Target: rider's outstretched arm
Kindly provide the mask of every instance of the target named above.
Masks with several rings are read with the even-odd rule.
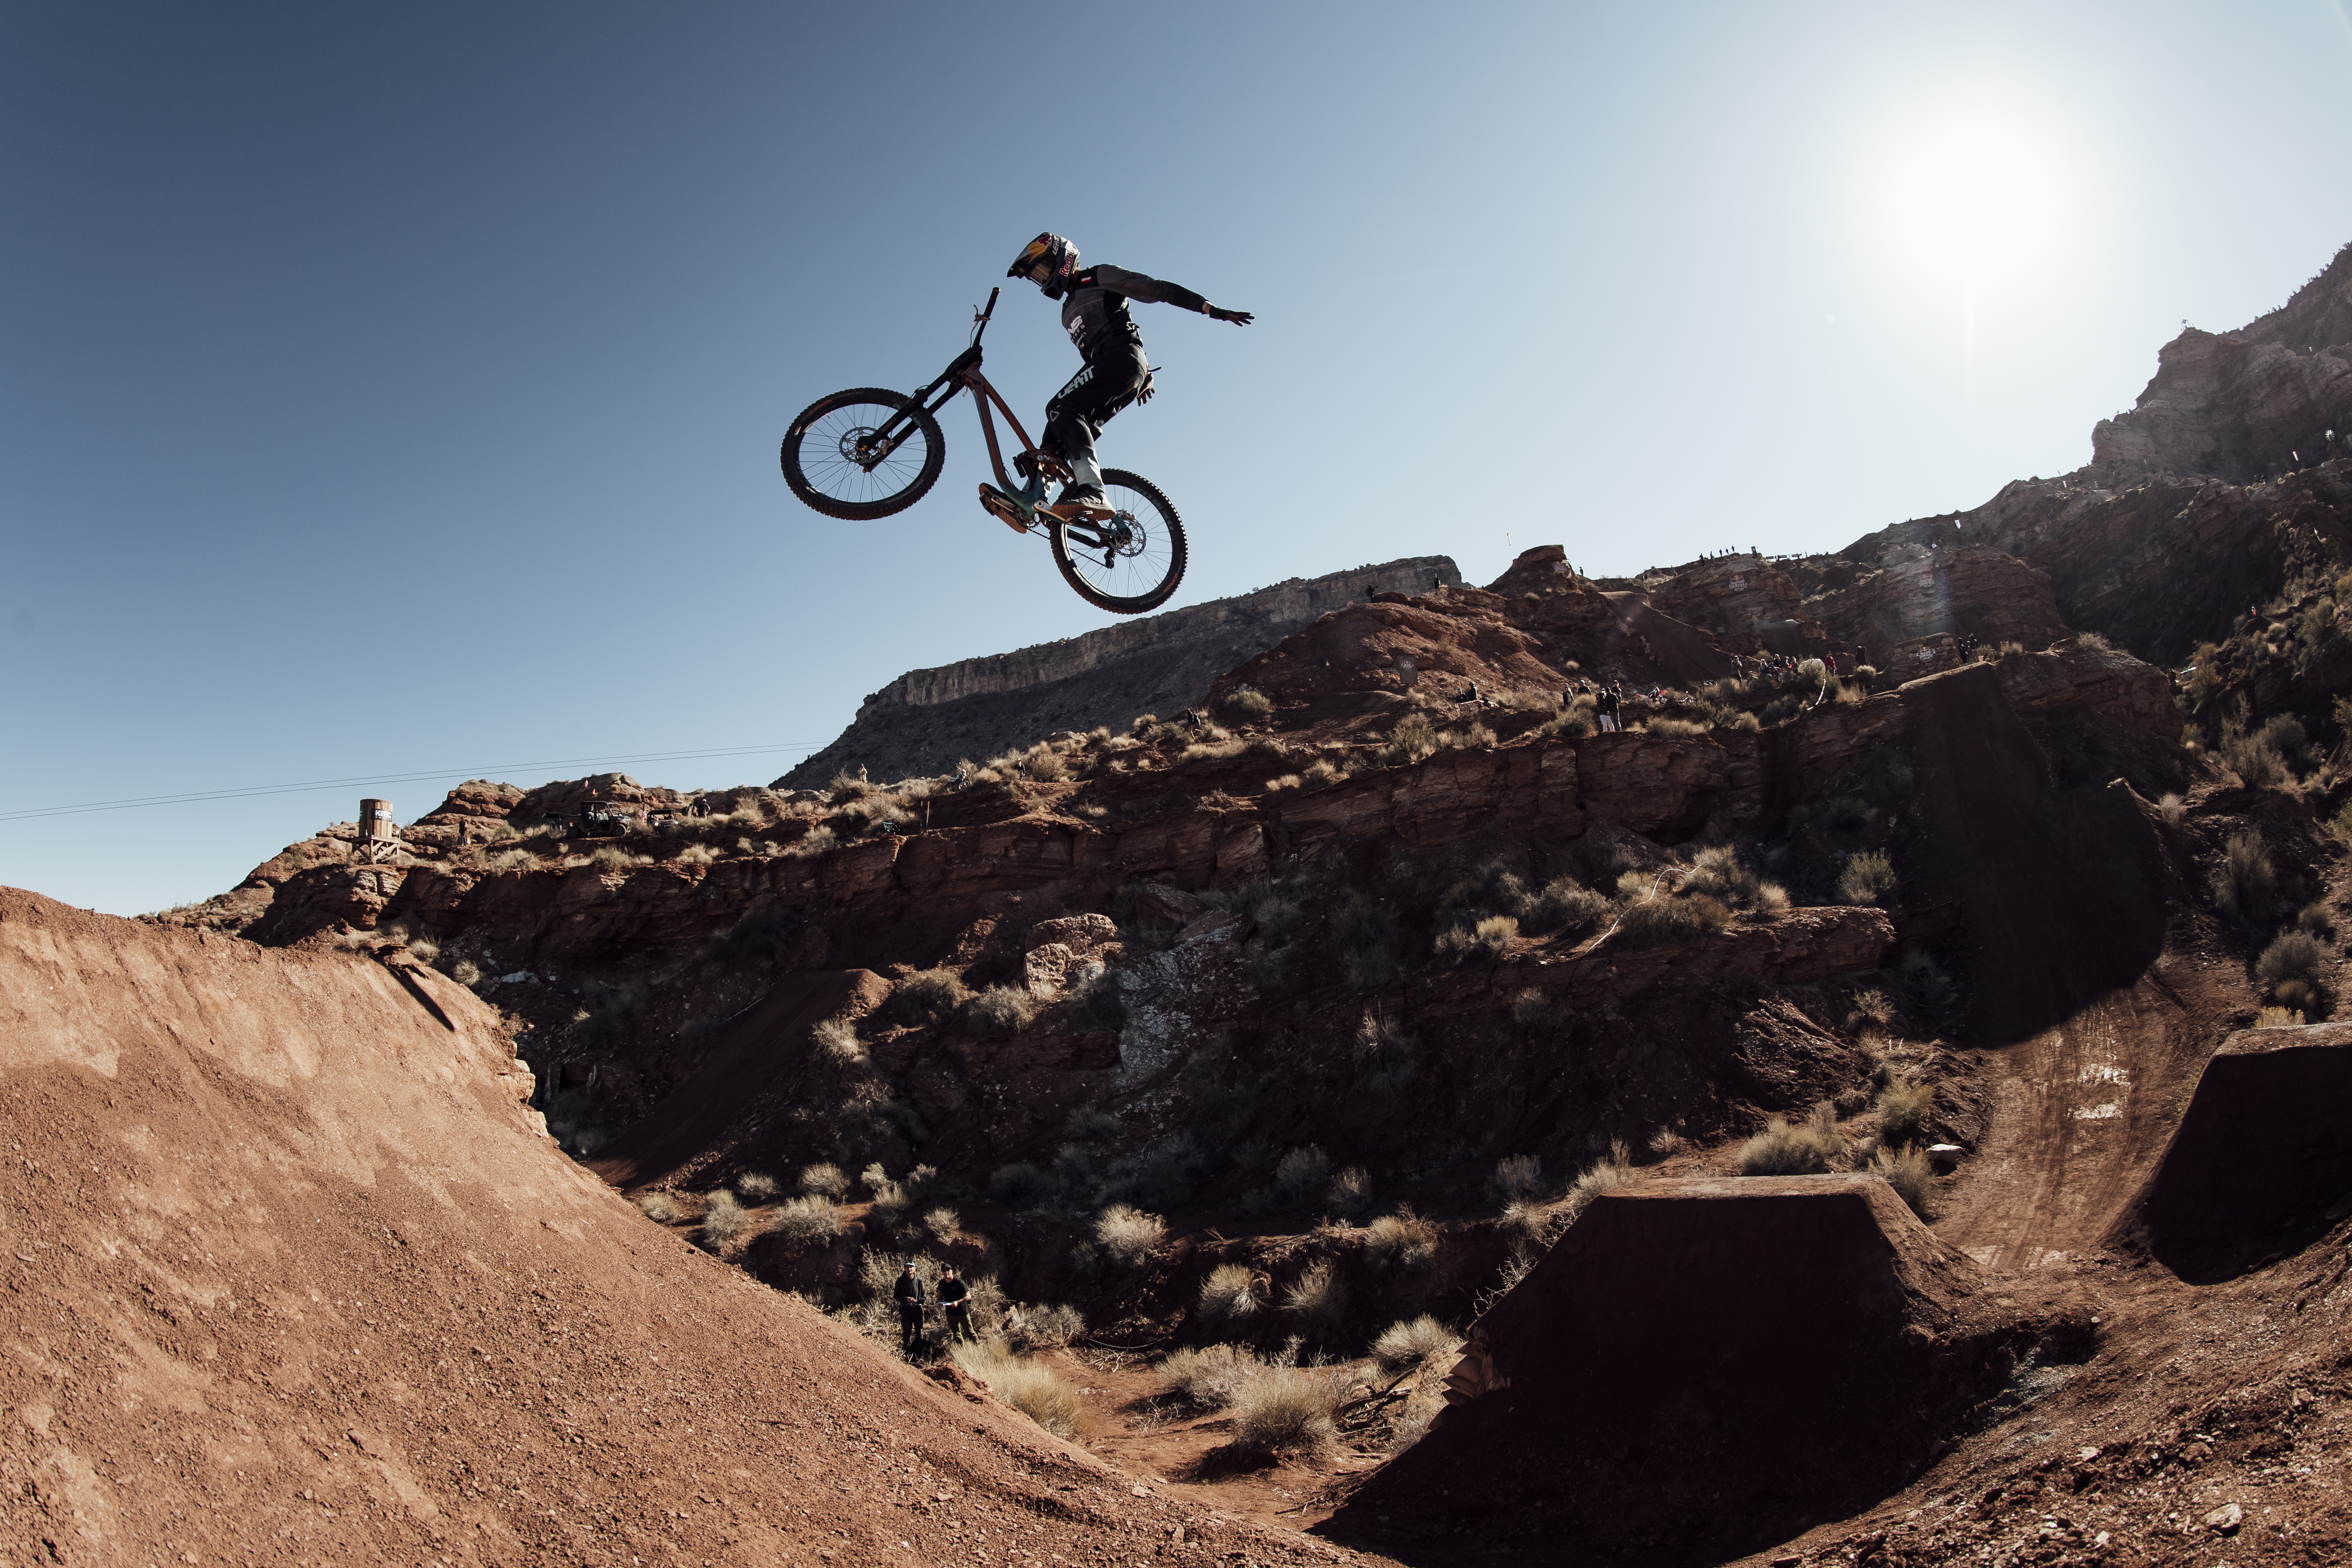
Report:
[[[1247,325],[1254,318],[1252,312],[1230,310],[1211,304],[1205,297],[1178,284],[1155,279],[1105,263],[1092,269],[1100,283],[1114,292],[1141,302],[1162,302],[1201,313],[1216,320]]]

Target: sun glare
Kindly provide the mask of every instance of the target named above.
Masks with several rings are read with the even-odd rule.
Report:
[[[1954,125],[1895,150],[1890,173],[1892,225],[1900,242],[1931,268],[1968,283],[1982,282],[2039,258],[2053,239],[2058,205],[2057,179],[2050,153],[2011,127],[1981,121]]]

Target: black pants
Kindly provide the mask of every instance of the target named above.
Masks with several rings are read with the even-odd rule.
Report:
[[[943,1339],[953,1340],[977,1341],[971,1325],[971,1314],[968,1308],[951,1306],[942,1310],[945,1325]]]
[[[901,1304],[899,1308],[902,1333],[902,1349],[911,1352],[922,1339],[923,1310],[921,1306],[913,1304]]]
[[[1091,360],[1049,400],[1041,447],[1066,462],[1074,474],[1068,494],[1094,497],[1103,495],[1103,484],[1095,445],[1103,425],[1133,400],[1148,372],[1148,361],[1140,347],[1109,350]]]

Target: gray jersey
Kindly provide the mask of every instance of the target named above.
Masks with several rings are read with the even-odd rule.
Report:
[[[1204,297],[1182,287],[1106,263],[1078,271],[1070,280],[1061,310],[1062,324],[1081,354],[1092,362],[1099,354],[1140,347],[1140,336],[1127,309],[1128,300],[1165,303],[1202,312],[1208,303]]]

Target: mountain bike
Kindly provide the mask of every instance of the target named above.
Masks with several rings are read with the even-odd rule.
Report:
[[[971,392],[998,483],[979,485],[982,507],[1018,533],[1045,535],[1055,564],[1069,586],[1090,603],[1117,614],[1139,614],[1159,607],[1175,592],[1187,564],[1186,539],[1178,511],[1158,488],[1134,472],[1103,469],[1110,519],[1067,522],[1039,513],[1048,480],[1067,481],[1068,468],[1035,447],[1003,398],[981,373],[982,342],[1002,287],[974,314],[970,345],[930,383],[910,396],[877,387],[846,390],[818,400],[793,420],[781,446],[784,479],[800,500],[826,516],[851,521],[882,519],[908,509],[930,489],[944,466],[944,442],[936,414],[964,389]],[[991,406],[1001,413],[1023,448],[1011,459],[1021,482],[1008,475]]]

